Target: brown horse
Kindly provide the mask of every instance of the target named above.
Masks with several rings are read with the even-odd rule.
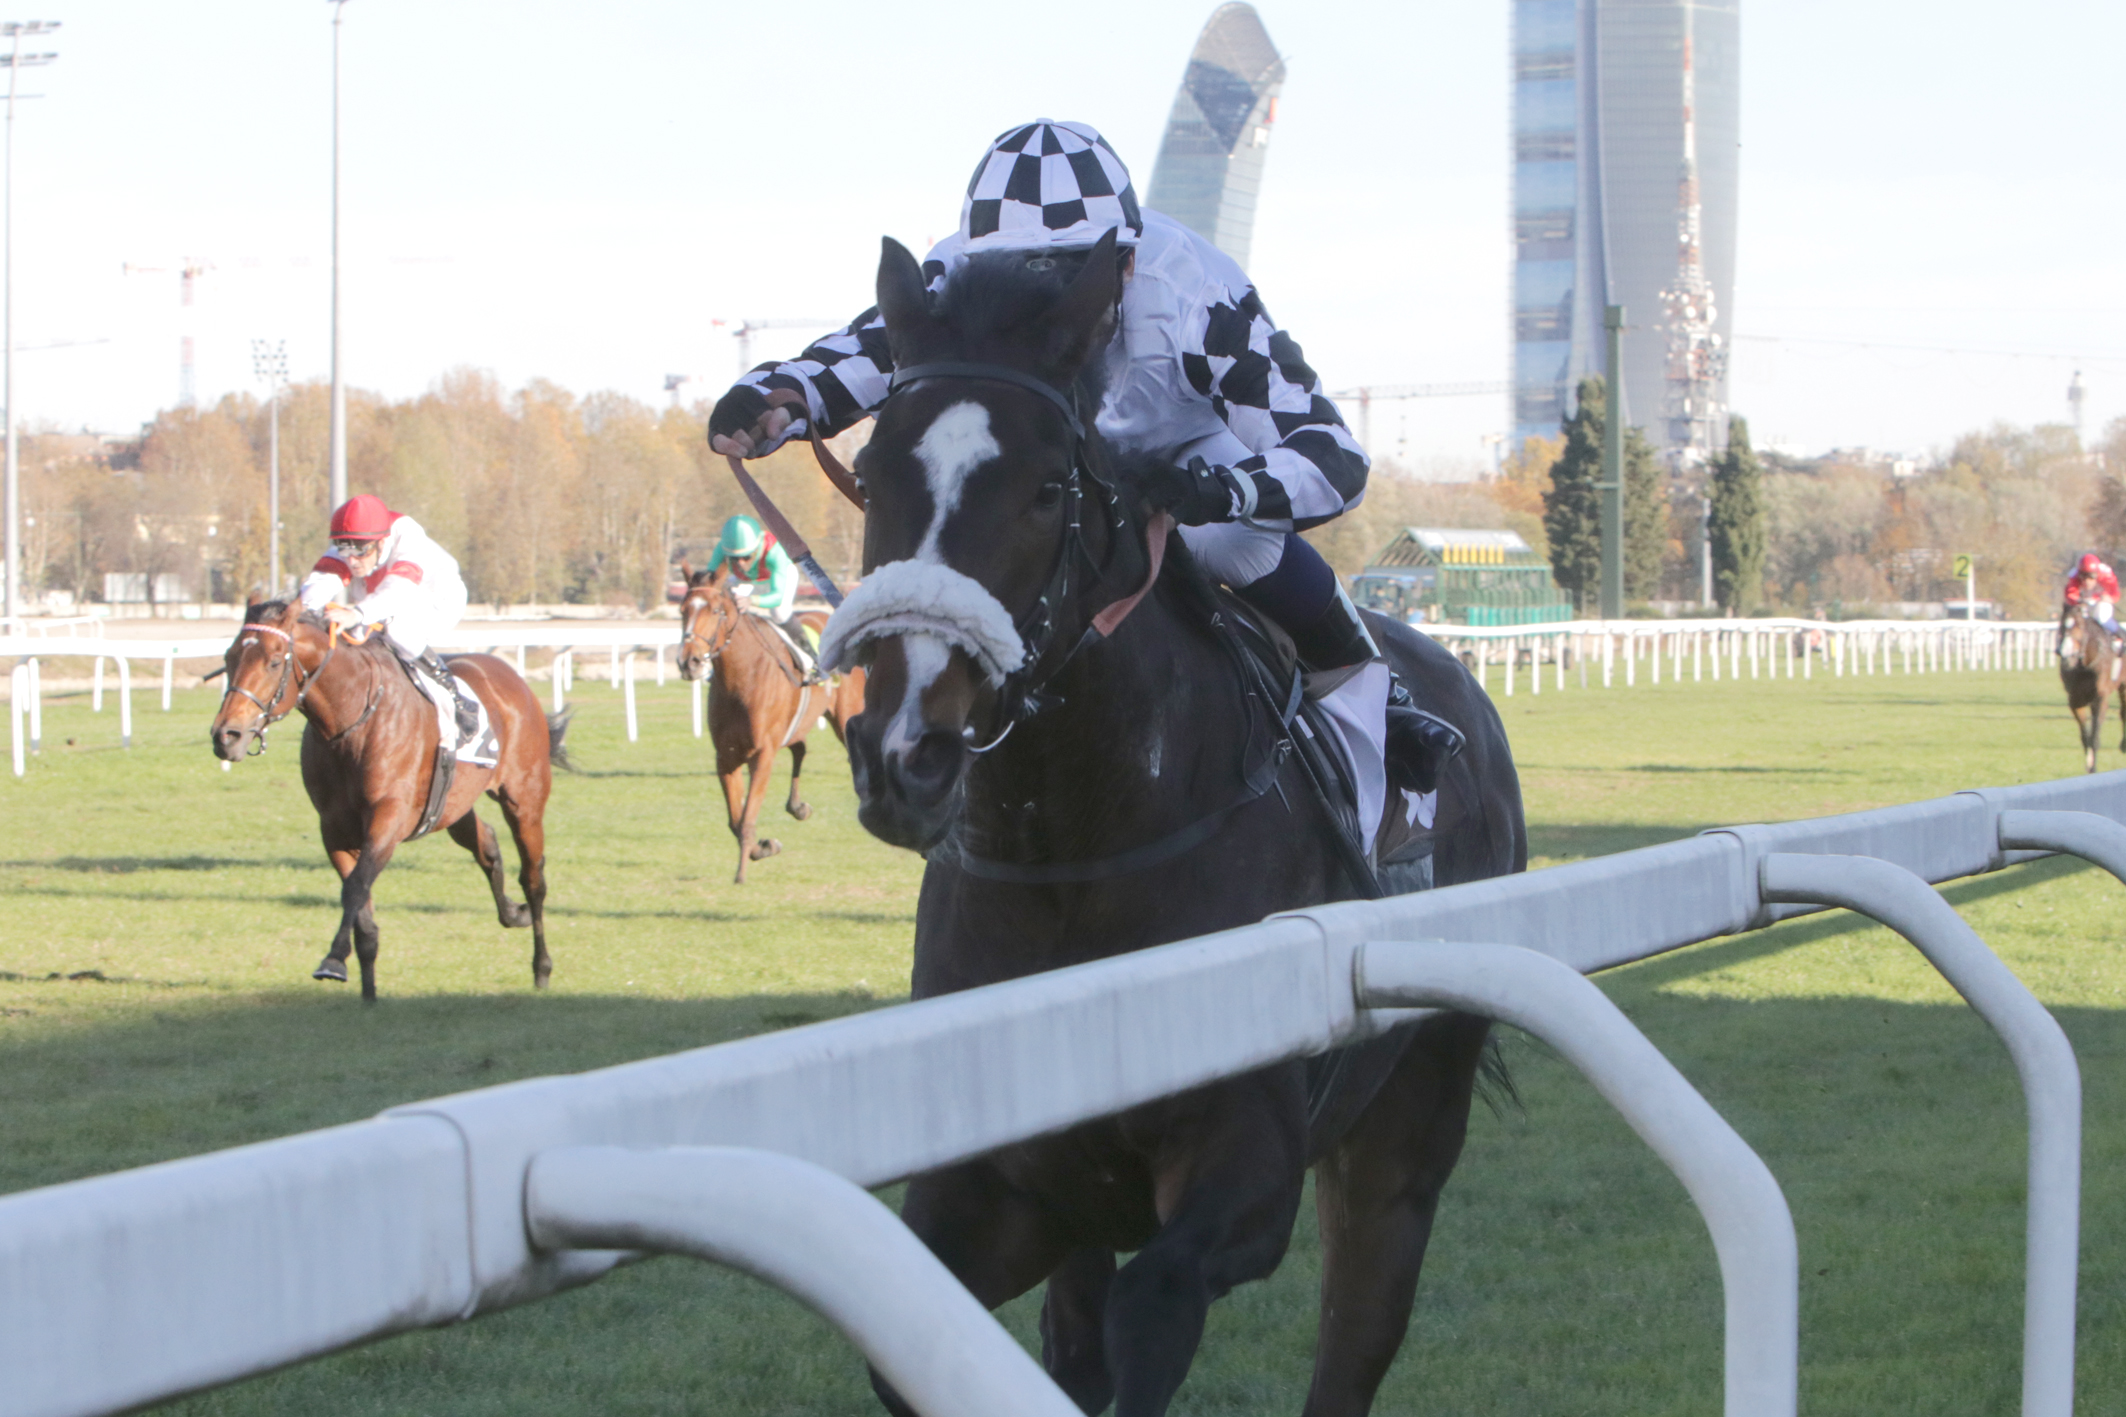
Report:
[[[2063,609],[2060,627],[2060,675],[2083,740],[2086,772],[2095,773],[2106,699],[2115,692],[2119,695],[2122,724],[2126,724],[2126,661],[2116,652],[2111,636],[2091,614],[2088,605],[2069,605]],[[2122,737],[2121,749],[2126,752],[2126,737]]]
[[[863,708],[864,676],[860,670],[829,683],[805,685],[803,669],[776,629],[762,616],[744,609],[726,569],[688,573],[688,591],[682,606],[681,676],[689,681],[709,676],[708,722],[727,805],[729,827],[740,848],[735,883],[744,884],[748,862],[774,856],[783,849],[779,840],[757,837],[757,823],[777,750],[788,747],[793,771],[785,810],[800,822],[810,816],[810,806],[801,799],[800,781],[810,730],[823,713],[840,739],[848,719]],[[827,619],[823,612],[809,612],[793,617],[817,634]]]
[[[319,815],[324,847],[342,880],[341,921],[329,952],[312,974],[315,979],[345,983],[350,944],[359,956],[363,999],[374,1001],[378,933],[372,910],[372,887],[398,846],[414,835],[428,801],[440,737],[436,710],[378,636],[354,644],[328,631],[325,621],[288,600],[248,604],[244,624],[225,656],[227,690],[209,733],[215,754],[228,762],[264,750],[269,727],[299,709],[307,721],[300,749],[304,784]],[[473,855],[492,893],[504,928],[532,927],[534,986],[545,988],[552,968],[544,934],[543,812],[551,789],[551,765],[567,760],[561,744],[566,720],[543,717],[534,694],[510,665],[489,654],[449,656],[455,671],[485,705],[501,749],[495,767],[458,763],[438,823]],[[473,809],[482,791],[497,800],[517,846],[525,905],[510,900],[497,836]]]

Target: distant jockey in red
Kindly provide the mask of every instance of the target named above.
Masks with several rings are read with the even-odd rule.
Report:
[[[343,632],[363,625],[381,625],[386,641],[402,661],[421,672],[442,695],[430,692],[439,704],[454,702],[462,740],[476,729],[476,712],[432,648],[432,642],[455,627],[465,610],[468,596],[457,562],[410,517],[390,511],[379,497],[365,494],[351,498],[331,514],[329,548],[301,583],[299,593],[304,609],[320,613]]]
[[[2111,634],[2116,647],[2125,639],[2115,617],[2116,604],[2120,596],[2120,586],[2114,570],[2095,553],[2087,553],[2081,557],[2064,590],[2064,599],[2067,606],[2088,605],[2092,616]]]

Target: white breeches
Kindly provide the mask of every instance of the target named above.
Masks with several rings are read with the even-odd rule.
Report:
[[[1241,523],[1229,522],[1179,528],[1185,544],[1213,581],[1219,581],[1236,589],[1252,584],[1276,569],[1283,556],[1286,532],[1259,528]]]
[[[452,592],[445,592],[439,603],[433,601],[421,607],[394,615],[385,627],[384,634],[396,651],[408,659],[418,658],[438,639],[454,629],[463,615],[468,600],[461,586]]]

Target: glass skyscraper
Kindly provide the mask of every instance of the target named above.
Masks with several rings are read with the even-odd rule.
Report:
[[[1284,68],[1253,6],[1243,3],[1220,4],[1203,29],[1178,89],[1152,176],[1147,204],[1207,238],[1244,268],[1249,260],[1253,218]]]
[[[1555,436],[1579,378],[1604,370],[1603,305],[1624,305],[1627,323],[1622,344],[1626,419],[1662,449],[1671,441],[1671,331],[1666,327],[1663,296],[1680,283],[1686,123],[1685,55],[1691,55],[1700,255],[1716,313],[1711,329],[1725,348],[1732,316],[1737,191],[1739,0],[1515,0],[1513,33],[1514,151],[1513,425],[1515,445],[1529,435]],[[1725,407],[1724,372],[1713,397]]]

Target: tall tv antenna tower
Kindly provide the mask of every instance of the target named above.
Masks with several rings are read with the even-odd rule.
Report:
[[[1693,36],[1693,3],[1683,3],[1682,88],[1683,152],[1678,207],[1679,261],[1675,280],[1661,295],[1667,344],[1664,413],[1668,423],[1667,452],[1673,470],[1679,472],[1707,463],[1724,440],[1726,411],[1721,395],[1728,357],[1724,340],[1714,329],[1717,318],[1715,294],[1703,264],[1702,219],[1697,160]]]

